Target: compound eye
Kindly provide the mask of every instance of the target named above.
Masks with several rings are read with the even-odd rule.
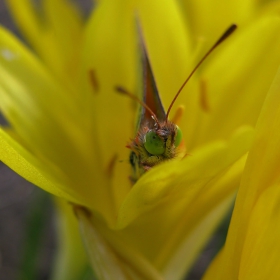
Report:
[[[183,137],[181,129],[180,130],[179,126],[176,125],[177,131],[175,138],[174,144],[176,148],[177,147],[179,146],[181,142]]]
[[[150,131],[145,135],[144,140],[144,145],[145,149],[151,154],[154,155],[160,155],[164,153],[165,151],[165,145],[164,140],[162,140],[154,131]]]

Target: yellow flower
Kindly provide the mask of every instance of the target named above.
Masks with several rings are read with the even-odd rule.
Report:
[[[230,1],[226,6],[220,1],[170,1],[163,4],[161,0],[123,1],[100,0],[87,22],[83,23],[77,10],[65,0],[58,1],[54,0],[43,1],[44,13],[41,19],[29,0],[21,1],[7,0],[18,23],[36,54],[32,53],[4,29],[0,28],[0,89],[1,109],[11,126],[0,130],[1,160],[22,176],[42,188],[75,204],[75,210],[93,267],[100,279],[125,279],[180,279],[191,267],[199,253],[231,205],[243,171],[246,155],[252,141],[252,129],[255,125],[267,92],[280,61],[280,21],[275,3],[264,6],[254,1]],[[233,21],[240,26],[239,30],[220,47],[204,64],[183,91],[175,106],[185,104],[186,111],[180,124],[189,156],[159,165],[142,176],[132,188],[129,180],[130,168],[128,162],[129,152],[125,147],[128,140],[134,136],[134,121],[137,117],[134,104],[114,91],[117,84],[137,93],[138,46],[140,28],[163,102],[167,107],[190,71],[205,51]]]

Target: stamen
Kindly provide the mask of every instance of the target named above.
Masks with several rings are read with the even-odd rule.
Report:
[[[208,112],[210,111],[209,97],[207,93],[207,83],[205,79],[201,79],[200,82],[200,105],[203,111]]]
[[[89,80],[92,88],[95,94],[96,93],[99,91],[99,85],[96,75],[95,71],[92,69],[91,68],[88,72],[89,76]]]
[[[176,110],[176,111],[172,119],[172,122],[177,125],[179,125],[180,122],[182,118],[183,114],[185,110],[185,106],[184,105],[180,105]]]
[[[79,213],[83,212],[85,216],[87,216],[89,219],[91,216],[91,214],[89,210],[85,207],[81,205],[76,204],[69,202],[70,205],[72,205],[74,214],[77,216],[75,217],[79,217]]]
[[[106,171],[107,175],[110,177],[112,177],[114,169],[115,166],[117,161],[118,155],[116,154],[114,155],[113,155],[107,166]]]
[[[192,154],[187,153],[186,152],[182,158],[182,160],[189,156],[192,156]]]

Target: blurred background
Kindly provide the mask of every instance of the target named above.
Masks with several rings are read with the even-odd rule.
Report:
[[[0,280],[45,280],[50,279],[52,264],[56,249],[55,218],[55,212],[50,195],[21,178],[2,163],[0,161]],[[189,280],[199,280],[209,263],[218,250],[223,245],[227,231],[230,214],[229,214],[203,252],[194,268],[186,279]],[[0,0],[0,24],[7,28],[15,34],[20,37],[20,35],[10,16],[4,1]],[[92,4],[92,0],[84,0],[82,1],[77,1],[82,7],[86,17]],[[4,118],[0,114],[0,124],[6,125]],[[27,278],[23,275],[32,275]],[[32,248],[32,252],[30,252],[30,244]],[[31,253],[34,257],[29,257]],[[36,268],[34,272],[34,264]]]

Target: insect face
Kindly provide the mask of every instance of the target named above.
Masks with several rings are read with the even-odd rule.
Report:
[[[159,123],[159,126],[155,125],[155,127],[149,127],[149,123],[146,125],[142,125],[138,132],[136,137],[128,146],[132,151],[131,159],[133,159],[132,164],[134,169],[134,173],[138,174],[136,177],[153,167],[161,162],[169,160],[177,156],[179,151],[178,148],[182,140],[182,133],[179,127],[175,124],[170,121],[166,121],[168,122]]]

